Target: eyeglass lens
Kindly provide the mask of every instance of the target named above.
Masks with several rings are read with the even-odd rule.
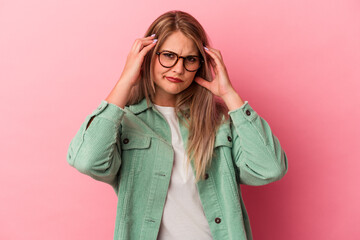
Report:
[[[200,58],[197,56],[192,56],[180,57],[176,54],[172,52],[169,52],[165,51],[160,53],[159,58],[160,62],[164,67],[168,67],[169,68],[174,66],[177,62],[179,58],[183,58],[184,62],[183,63],[186,70],[191,71],[195,71],[198,69],[199,69],[201,62],[200,63]]]

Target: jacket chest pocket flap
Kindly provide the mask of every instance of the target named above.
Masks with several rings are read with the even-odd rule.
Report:
[[[219,130],[217,133],[215,140],[214,147],[215,148],[222,146],[230,147],[231,149],[232,145],[232,136],[230,132],[231,131],[223,130]]]
[[[123,133],[121,136],[121,148],[122,150],[141,149],[147,149],[150,147],[151,139],[150,137],[139,134],[133,133]]]

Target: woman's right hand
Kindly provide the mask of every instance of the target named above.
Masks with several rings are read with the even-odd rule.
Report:
[[[122,108],[126,105],[130,93],[132,88],[139,80],[141,67],[145,56],[150,50],[150,49],[154,47],[156,43],[155,36],[150,36],[148,37],[142,38],[135,40],[130,52],[127,57],[124,69],[117,83],[108,96],[105,100],[110,103],[114,104]]]
[[[155,46],[157,39],[155,39],[155,35],[153,35],[148,37],[136,39],[133,45],[129,54],[128,54],[124,69],[120,77],[121,82],[122,81],[126,81],[127,82],[133,86],[136,84],[139,79],[140,75],[140,71],[145,55]]]

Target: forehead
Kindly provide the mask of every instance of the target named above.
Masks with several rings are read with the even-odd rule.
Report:
[[[162,45],[160,49],[160,51],[166,50],[174,52],[180,55],[188,55],[197,54],[198,52],[197,48],[194,42],[179,31],[173,33],[169,36],[167,38]]]

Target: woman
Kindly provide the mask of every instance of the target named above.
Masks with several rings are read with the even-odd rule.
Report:
[[[108,96],[93,113],[88,116],[71,142],[68,152],[68,162],[80,171],[98,180],[111,184],[118,196],[118,204],[114,239],[252,239],[249,221],[238,184],[263,185],[280,179],[287,172],[287,160],[277,138],[273,135],[269,126],[236,92],[230,82],[220,51],[209,47],[206,33],[198,21],[188,14],[180,11],[171,11],[162,15],[155,20],[146,32],[145,37],[136,40],[129,54],[123,71],[117,83]]]

